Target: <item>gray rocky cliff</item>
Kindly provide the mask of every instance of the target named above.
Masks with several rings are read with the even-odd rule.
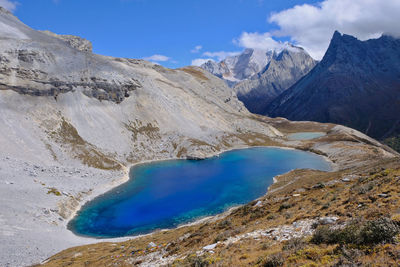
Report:
[[[123,59],[115,59],[97,55],[91,53],[91,43],[84,39],[72,36],[58,35],[48,32],[35,31],[24,24],[10,13],[3,10],[0,14],[0,35],[2,39],[0,46],[0,81],[1,89],[13,90],[22,94],[41,96],[52,96],[56,98],[59,94],[80,90],[86,95],[101,100],[109,100],[119,103],[129,96],[133,90],[140,88],[141,84],[136,75],[128,71],[127,65],[133,63]]]
[[[271,103],[266,111],[267,115],[285,117],[292,120],[310,120],[322,122],[331,122],[345,125],[359,130],[375,138],[382,139],[400,133],[400,101],[400,39],[384,35],[377,39],[361,41],[352,36],[335,32],[333,36],[328,50],[320,63],[296,84],[282,94]]]
[[[78,50],[85,52],[92,52],[92,44],[89,40],[82,38],[78,36],[70,35],[64,35],[56,34],[47,30],[44,31],[40,31],[51,36],[62,40],[66,42],[72,47]]]
[[[316,62],[304,49],[297,47],[289,46],[278,54],[274,54],[271,60],[265,68],[265,69],[250,78],[239,83],[234,86],[234,90],[239,98],[251,112],[259,114],[264,114],[270,102],[287,89],[297,82],[302,77],[308,73],[316,64]]]

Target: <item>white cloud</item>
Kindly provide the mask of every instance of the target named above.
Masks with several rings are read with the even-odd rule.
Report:
[[[163,55],[155,54],[156,55],[151,55],[153,56],[143,58],[144,60],[153,61],[159,62],[163,62],[171,60],[171,58]]]
[[[242,52],[233,52],[219,51],[217,52],[205,52],[204,51],[203,56],[214,58],[217,58],[219,62],[220,61],[223,60],[227,57],[230,56],[234,56],[239,54]]]
[[[400,36],[399,18],[400,10],[400,0],[325,0],[313,5],[308,4],[298,5],[291,8],[272,14],[268,19],[268,23],[274,23],[278,26],[278,30],[265,33],[251,33],[245,32],[234,42],[240,46],[248,48],[273,48],[280,44],[275,39],[279,37],[289,37],[294,44],[304,47],[314,58],[318,59],[322,58],[328,46],[334,31],[337,30],[343,33],[352,35],[362,40],[379,37],[383,33]]]
[[[4,0],[0,0],[0,6],[10,11],[11,12],[15,11],[16,7],[17,7],[18,3],[14,1]]]
[[[195,66],[199,66],[206,62],[210,60],[215,61],[221,61],[230,56],[235,56],[241,53],[242,52],[228,52],[224,51],[212,52],[206,51],[208,52],[205,52],[201,55],[205,58],[197,58],[192,60],[191,65]]]
[[[281,48],[283,44],[282,43],[277,41],[272,38],[270,33],[261,33],[261,34],[256,32],[254,33],[243,32],[240,37],[236,40],[233,42],[242,47],[248,48],[259,49],[268,50],[273,49],[277,49]]]
[[[193,53],[199,53],[200,51],[203,47],[200,45],[195,46],[190,52]]]
[[[272,36],[289,36],[292,41],[302,46],[314,57],[318,59],[322,57],[328,46],[333,33],[336,30],[348,34],[353,35],[362,40],[379,37],[383,33],[400,36],[399,18],[400,10],[400,0],[326,0],[315,5],[303,4],[271,15],[268,21],[271,23],[276,23],[280,28],[276,31],[272,32]]]
[[[198,58],[193,60],[192,59],[191,65],[194,66],[200,66],[205,63],[209,61],[209,60],[214,61],[213,59],[207,58]]]

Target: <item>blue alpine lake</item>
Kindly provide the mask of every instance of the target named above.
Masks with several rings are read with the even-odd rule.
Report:
[[[218,214],[233,206],[247,203],[265,194],[269,185],[273,184],[273,177],[297,168],[306,168],[329,171],[331,166],[323,157],[307,152],[269,147],[235,150],[223,153],[219,156],[203,160],[169,160],[137,165],[131,168],[129,181],[98,197],[84,205],[73,220],[69,221],[68,228],[79,235],[101,238],[118,237],[148,233],[158,229],[172,228],[185,223],[191,222],[202,217]]]

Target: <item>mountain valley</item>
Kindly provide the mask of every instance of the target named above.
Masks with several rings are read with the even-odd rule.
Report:
[[[327,266],[381,264],[395,265],[400,259],[400,213],[398,209],[400,198],[400,154],[369,136],[382,139],[399,134],[399,40],[389,36],[364,42],[336,32],[324,58],[318,63],[302,48],[290,45],[279,51],[249,49],[220,63],[210,61],[201,67],[190,66],[172,69],[145,60],[95,55],[91,42],[83,38],[32,29],[4,8],[0,8],[0,225],[0,266],[305,266]],[[131,168],[140,164],[169,160],[186,160],[189,165],[228,151],[254,147],[275,147],[287,150],[301,150],[319,157],[330,166],[330,171],[298,169],[273,177],[273,184],[265,190],[266,194],[246,204],[231,207],[220,214],[207,217],[170,229],[158,229],[150,234],[101,239],[77,235],[66,227],[86,203],[128,181]],[[289,136],[299,134],[318,134],[311,138],[294,140]],[[398,139],[390,140],[396,146]]]

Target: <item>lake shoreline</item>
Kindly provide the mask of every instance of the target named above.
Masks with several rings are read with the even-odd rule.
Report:
[[[183,223],[177,226],[169,228],[157,229],[149,233],[133,235],[121,237],[106,237],[104,238],[77,234],[68,227],[69,223],[78,215],[79,210],[87,203],[100,196],[129,181],[135,178],[130,176],[131,170],[135,166],[160,162],[179,160],[192,160],[194,159],[176,158],[145,160],[132,164],[128,167],[124,167],[124,171],[125,175],[121,178],[107,186],[104,186],[99,194],[93,194],[81,201],[79,205],[69,217],[65,226],[66,230],[70,232],[75,236],[83,239],[87,242],[88,241],[114,242],[137,238],[154,234],[155,233],[199,224],[207,221],[219,219],[225,217],[238,208],[247,204],[236,205],[231,207],[227,210],[217,214],[209,216],[198,217],[198,218],[190,222]],[[201,159],[195,159],[198,160],[203,160],[218,157],[224,153],[229,152],[247,149],[266,148],[274,148],[286,150],[302,151],[316,155],[320,157],[329,164],[329,171],[335,171],[337,168],[336,164],[330,160],[327,156],[317,154],[311,151],[298,149],[292,147],[280,146],[240,146],[228,149],[209,154],[205,157]],[[283,175],[295,169],[272,177],[272,183],[266,189],[265,194],[262,195],[253,200],[254,201],[268,194],[270,186],[277,182],[276,177]]]

